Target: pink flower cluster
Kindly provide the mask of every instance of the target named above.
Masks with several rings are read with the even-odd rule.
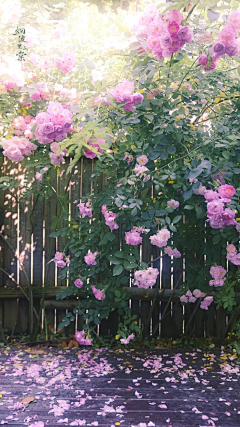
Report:
[[[151,174],[146,175],[148,174],[144,173],[150,170],[145,166],[137,164],[136,165],[134,169],[134,172],[138,175],[140,175],[140,178],[144,177],[143,181],[145,182],[149,181],[151,176],[149,175]]]
[[[167,206],[173,208],[173,209],[177,209],[179,206],[179,202],[173,199],[170,199],[172,200],[167,201]]]
[[[125,238],[126,244],[131,245],[137,245],[142,243],[142,237],[140,236],[140,232],[137,231],[133,228],[131,231],[127,232],[125,232]]]
[[[85,338],[85,331],[83,330],[81,331],[76,331],[75,336],[75,337],[77,341],[80,345],[92,345],[92,340],[89,338]]]
[[[169,57],[174,53],[179,51],[183,47],[185,43],[190,43],[193,38],[193,31],[187,26],[181,25],[183,18],[181,13],[177,10],[172,10],[164,17],[160,16],[158,11],[156,5],[150,5],[145,8],[144,12],[137,16],[137,20],[130,30],[137,36],[145,36],[147,39],[147,47],[149,51],[152,51],[152,54],[156,56],[158,60]]]
[[[133,160],[133,156],[132,156],[127,153],[126,153],[123,159],[123,161],[127,160],[127,164],[129,165]]]
[[[236,225],[235,215],[234,211],[225,207],[231,203],[231,198],[235,193],[236,191],[234,187],[230,185],[224,184],[219,187],[218,191],[208,190],[205,191],[204,194],[205,199],[208,201],[207,206],[207,214],[209,223],[211,227],[216,229],[221,228],[225,226],[232,225]]]
[[[213,296],[210,296],[206,297],[201,301],[200,308],[206,310],[208,310],[208,308],[211,304],[213,300]]]
[[[71,71],[72,71],[77,61],[76,62],[76,57],[73,51],[72,50],[68,50],[64,52],[62,58],[57,57],[56,59],[55,57],[55,66],[61,70],[64,74],[66,74]]]
[[[12,138],[3,140],[2,144],[3,150],[4,148],[3,154],[4,156],[9,158],[11,161],[16,162],[20,162],[24,159],[24,155],[28,156],[33,154],[33,151],[37,149],[37,146],[29,141],[29,140],[25,138],[14,137]]]
[[[136,337],[135,336],[133,333],[126,338],[124,338],[120,339],[121,344],[129,344],[130,340],[132,340]]]
[[[159,270],[156,268],[149,267],[147,270],[137,270],[134,274],[134,276],[135,280],[133,284],[139,287],[139,288],[143,288],[147,289],[155,285],[157,278],[157,277],[159,274]]]
[[[166,246],[168,241],[170,237],[170,233],[169,230],[162,228],[164,229],[159,230],[156,234],[150,237],[151,243],[151,244],[156,246],[160,248]]]
[[[50,92],[47,86],[47,83],[45,82],[38,82],[37,85],[36,91],[35,91],[30,95],[30,99],[34,101],[40,101],[43,99],[48,99],[50,95]]]
[[[35,135],[39,143],[44,144],[51,143],[56,140],[61,141],[67,137],[67,132],[72,132],[72,125],[71,120],[73,115],[70,110],[66,109],[59,103],[50,101],[48,108],[47,113],[43,112],[38,113],[36,117],[37,127],[35,131]]]
[[[62,268],[66,267],[65,266],[70,264],[70,262],[69,257],[65,257],[63,253],[57,252],[56,253],[54,258],[55,264],[56,262],[57,267]]]
[[[184,303],[189,303],[187,302],[193,303],[195,302],[197,298],[205,298],[201,301],[200,305],[200,308],[206,310],[208,310],[209,305],[212,303],[213,299],[213,296],[205,297],[206,294],[202,292],[198,289],[193,290],[193,294],[191,291],[187,291],[185,295],[183,295],[180,297],[180,301]]]
[[[77,99],[77,95],[76,88],[66,89],[68,88],[62,88],[59,94],[60,97],[72,99],[72,100]]]
[[[81,279],[79,278],[78,278],[74,281],[74,285],[79,288],[81,288],[83,285],[83,283]]]
[[[116,99],[117,102],[124,103],[123,108],[126,111],[134,111],[135,107],[134,106],[135,103],[141,103],[144,99],[143,95],[138,92],[132,94],[133,90],[134,90],[134,86],[133,82],[127,80],[123,80],[123,82],[119,85],[118,85],[113,89],[111,91],[112,96]]]
[[[90,206],[89,202],[83,203],[80,202],[77,206],[79,209],[80,213],[82,216],[82,218],[85,218],[86,216],[92,218],[92,208]]]
[[[204,52],[198,59],[198,63],[202,66],[205,71],[210,71],[216,68],[218,60],[225,54],[231,57],[238,55],[240,48],[240,41],[237,37],[240,26],[240,12],[232,12],[228,19],[228,23],[224,27],[215,41],[211,49],[211,55],[207,56]]]
[[[104,300],[106,296],[104,292],[98,289],[93,285],[92,287],[92,291],[96,299],[100,300]]]
[[[91,252],[89,252],[84,258],[85,261],[88,266],[92,266],[97,264],[97,261],[95,259],[98,253],[97,251],[93,253]]]
[[[102,153],[104,150],[100,148],[100,143],[105,143],[105,140],[101,139],[98,139],[94,137],[93,137],[88,140],[88,145],[89,145],[96,148],[98,153]],[[85,157],[92,159],[93,159],[98,155],[89,149],[86,149],[84,153]],[[97,141],[94,141],[95,140]]]
[[[55,28],[52,33],[52,37],[55,39],[59,39],[64,36],[66,35],[68,26],[67,27],[67,23],[63,20],[59,20]]]
[[[169,246],[168,246],[164,249],[164,253],[175,258],[181,258],[181,253],[176,249],[177,248],[173,249]]]
[[[62,164],[64,161],[64,155],[68,154],[67,153],[67,150],[65,149],[59,154],[57,154],[58,150],[61,148],[59,144],[56,142],[52,142],[50,146],[51,151],[49,154],[49,155],[51,162],[52,165],[59,166],[61,162]]]
[[[144,177],[143,181],[145,182],[149,181],[150,177],[150,174],[146,175],[145,171],[146,172],[150,170],[144,165],[148,162],[148,158],[146,155],[142,155],[136,158],[137,162],[137,163],[134,169],[134,172],[138,175],[140,175],[140,178]]]
[[[214,279],[209,281],[209,286],[219,287],[224,285],[224,281],[227,279],[223,277],[226,275],[226,270],[221,266],[212,266],[210,269],[210,274],[213,278]]]
[[[16,83],[15,80],[4,80],[6,79],[1,77],[0,80],[1,83],[5,86],[6,90],[6,91],[12,89],[15,85],[16,87]]]
[[[42,170],[42,173],[36,172],[35,176],[36,180],[42,181],[43,177],[43,173],[47,171],[48,171],[48,167],[44,167]]]
[[[16,117],[13,121],[14,133],[19,136],[24,134],[25,136],[26,137],[31,139],[33,137],[32,128],[35,122],[35,118],[29,115],[24,116],[26,117],[20,116]]]
[[[227,247],[227,260],[231,262],[235,265],[240,265],[240,252],[237,253],[237,249],[236,248],[233,244],[229,244]]]
[[[34,66],[35,67],[39,66],[40,62],[40,56],[37,54],[33,52],[31,52],[30,56],[29,54],[29,59]]]
[[[197,289],[195,289],[192,294],[192,292],[190,290],[186,292],[186,294],[181,296],[180,299],[180,301],[186,303],[188,302],[193,303],[195,302],[197,298],[203,297],[206,295]]]
[[[107,211],[106,205],[104,205],[101,207],[101,211],[104,216],[105,220],[105,224],[108,225],[111,230],[115,230],[119,228],[118,224],[114,222],[116,221],[115,220],[118,216],[119,215],[111,211]]]

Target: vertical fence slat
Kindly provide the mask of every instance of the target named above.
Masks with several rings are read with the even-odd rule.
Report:
[[[32,236],[31,218],[32,208],[31,203],[31,199],[22,199],[19,204],[20,225],[19,240],[19,258],[20,264],[19,281],[20,285],[25,286],[29,283],[31,283],[31,234]],[[19,299],[18,315],[18,319],[15,331],[16,334],[21,333],[27,333],[29,329],[29,320],[28,316],[29,310],[29,304],[26,298]]]
[[[172,333],[171,328],[171,313],[167,314],[170,310],[170,304],[166,310],[165,309],[167,304],[168,303],[162,301],[161,304],[161,316],[165,315],[161,323],[161,337],[164,338],[171,338]],[[171,289],[171,258],[167,255],[165,254],[162,259],[162,289]]]
[[[154,337],[157,337],[159,334],[159,322],[160,308],[160,304],[158,299],[155,303],[155,306],[153,310],[152,317],[152,332]],[[160,267],[161,263],[160,256],[160,249],[156,246],[152,246],[152,248],[153,260],[157,260],[153,262],[153,268],[157,268],[159,272],[159,274],[157,278],[156,283],[153,288],[160,289],[160,274],[161,276]]]
[[[217,337],[222,338],[223,338],[225,334],[226,324],[226,310],[222,307],[221,307],[217,310],[216,311],[216,331]]]
[[[16,282],[18,280],[17,263],[17,235],[18,219],[17,192],[13,189],[8,192],[6,192],[4,205],[5,209],[4,232],[5,237],[4,248],[4,270],[13,277]],[[18,308],[18,304],[17,299],[4,299],[4,328],[8,330],[9,333],[13,334],[17,322]],[[5,160],[5,174],[17,174],[16,166],[8,160]],[[16,287],[16,285],[5,273],[4,278],[4,286]]]
[[[57,204],[56,195],[53,191],[51,198],[45,199],[44,204],[44,213],[43,218],[45,226],[44,252],[45,254],[45,270],[44,285],[47,289],[55,286],[55,262],[49,262],[53,259],[56,252],[56,238],[50,237],[49,236],[53,230],[51,228],[52,219],[56,216],[57,210]],[[45,316],[44,320],[45,330],[47,329],[49,335],[54,329],[55,317],[55,313],[54,309],[45,308]],[[51,172],[51,185],[56,191],[57,187],[57,173],[54,168]]]
[[[70,179],[71,175],[66,172],[67,168],[69,164],[69,160],[67,160],[66,163],[60,166],[60,174],[58,177],[58,184],[57,191],[59,195],[63,195],[69,200],[70,183]],[[58,239],[58,251],[63,252],[67,242],[65,237],[60,236]],[[57,319],[57,326],[62,320],[66,314],[66,309],[56,309]],[[72,321],[69,326],[65,328],[64,333],[68,336],[70,334],[74,334],[75,330],[75,325]],[[57,283],[57,287],[66,286],[68,285],[67,279],[62,279],[58,278]],[[62,208],[59,202],[57,205],[57,211],[60,212]],[[66,222],[62,218],[61,223],[62,227],[66,227]],[[61,269],[58,269],[58,274],[60,273]]]
[[[178,302],[173,303],[174,309],[172,313],[172,338],[176,339],[181,337],[180,336],[182,335],[183,331],[183,309],[182,305],[180,301],[176,301]],[[178,290],[181,286],[183,282],[183,261],[182,256],[181,258],[175,259],[173,261],[173,288]]]
[[[145,337],[150,335],[150,324],[151,320],[149,321],[147,325],[147,322],[151,308],[151,301],[141,300],[141,323],[143,326],[143,337]],[[143,262],[149,263],[151,260],[152,248],[148,240],[144,234],[142,246],[142,258]]]

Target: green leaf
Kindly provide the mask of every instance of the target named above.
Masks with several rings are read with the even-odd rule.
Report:
[[[219,243],[221,238],[220,234],[218,234],[214,236],[212,242],[213,240],[213,243],[214,245]]]
[[[161,161],[162,160],[166,160],[168,156],[168,153],[166,151],[162,151],[160,154]]]
[[[120,265],[122,262],[122,260],[116,257],[115,259],[115,257],[110,255],[111,256],[108,256],[109,261],[113,264],[118,265]]]
[[[156,210],[155,215],[157,217],[161,217],[165,215],[166,214],[166,210],[164,209],[159,209],[161,210]]]
[[[136,216],[138,212],[137,207],[134,207],[131,211],[131,216]]]
[[[49,237],[59,237],[59,236],[61,232],[62,231],[56,231],[51,233],[50,233]]]
[[[183,193],[184,202],[185,201],[191,198],[192,194],[193,194],[193,190],[191,189],[188,190]]]
[[[106,232],[105,238],[106,236],[107,240],[112,241],[116,239],[116,236],[112,233],[108,232],[107,234]]]
[[[129,263],[128,261],[124,261],[124,268],[127,270],[131,270],[135,268],[137,268],[137,263]]]
[[[121,293],[119,289],[118,291],[117,288],[114,292],[116,296],[120,298],[121,297]]]
[[[131,256],[127,256],[127,261],[130,263],[135,263],[136,262],[136,258],[134,256],[130,255]]]
[[[170,146],[169,146],[167,150],[169,154],[175,154],[176,151],[176,147],[172,145]]]
[[[149,114],[145,114],[145,116],[151,123],[153,121],[154,117],[153,115]]]
[[[65,323],[61,322],[60,324],[59,322],[58,329],[59,330],[60,330],[64,328],[65,327]]]
[[[190,172],[188,177],[191,179],[193,179],[197,177],[202,173],[203,169],[201,167],[197,167],[199,168],[194,169]]]
[[[181,215],[178,215],[173,219],[172,223],[175,224],[181,220],[182,216]]]
[[[126,253],[122,251],[118,251],[114,253],[114,256],[118,258],[124,258],[126,254]]]
[[[116,265],[113,270],[113,276],[117,276],[121,274],[123,271],[123,266],[121,265]]]
[[[185,204],[184,209],[189,210],[195,209],[194,208],[194,206],[190,205],[186,205]]]

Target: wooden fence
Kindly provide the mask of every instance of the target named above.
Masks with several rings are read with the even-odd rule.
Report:
[[[52,217],[57,214],[59,207],[56,195],[42,201],[37,195],[26,199],[20,200],[19,190],[0,190],[0,322],[9,335],[28,334],[29,330],[29,314],[27,297],[32,298],[35,310],[39,312],[41,298],[45,287],[45,296],[44,309],[42,313],[42,324],[48,331],[56,329],[61,320],[78,302],[73,299],[55,301],[56,294],[64,287],[68,285],[67,281],[59,279],[54,263],[47,264],[54,256],[56,250],[62,251],[65,244],[64,238],[50,238]],[[153,263],[153,267],[159,268],[160,274],[153,290],[137,290],[128,283],[129,303],[133,313],[138,315],[138,322],[140,326],[144,325],[144,336],[152,335],[175,339],[180,337],[187,329],[190,334],[200,337],[209,335],[214,336],[225,336],[228,326],[228,318],[224,309],[216,310],[213,303],[207,312],[192,304],[184,310],[178,298],[178,289],[185,279],[184,272],[185,259],[175,259],[172,267],[170,257],[165,256]],[[101,191],[106,181],[103,176],[94,184],[88,181],[93,169],[93,160],[82,158],[75,167],[70,180],[66,173],[67,165],[61,165],[60,173],[56,173],[51,179],[52,186],[60,193],[65,191],[69,200],[73,202],[88,194],[92,191]],[[98,333],[102,336],[117,334],[119,318],[116,312],[112,312],[108,319],[102,320]],[[25,172],[20,170],[22,166],[3,159],[2,154],[0,158],[1,175],[20,173],[22,180]],[[159,257],[159,249],[144,242],[142,249],[143,260],[148,262]],[[83,325],[80,317],[63,331],[67,336]],[[69,217],[77,218],[78,210],[75,203],[69,203]],[[31,285],[32,295],[29,295],[28,279]],[[34,182],[36,186],[41,184]]]

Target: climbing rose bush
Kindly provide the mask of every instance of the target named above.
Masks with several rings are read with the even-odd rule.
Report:
[[[231,312],[238,307],[238,273],[233,266],[239,265],[240,197],[239,85],[238,66],[240,13],[233,1],[225,11],[218,5],[209,10],[207,1],[203,0],[185,12],[179,2],[164,10],[165,6],[142,3],[138,14],[131,5],[129,11],[119,11],[111,16],[95,13],[94,19],[89,19],[90,6],[82,5],[66,13],[66,19],[49,24],[49,12],[40,15],[38,5],[16,2],[14,8],[3,7],[2,24],[10,27],[9,34],[26,25],[24,46],[27,50],[25,61],[19,61],[11,49],[3,58],[0,74],[0,87],[2,99],[1,140],[4,156],[15,165],[20,164],[26,171],[26,178],[23,183],[16,174],[0,182],[3,188],[21,188],[21,196],[28,197],[38,194],[44,198],[57,193],[61,207],[59,217],[55,221],[53,238],[64,237],[67,243],[63,251],[57,251],[53,260],[61,278],[69,280],[69,286],[58,294],[58,299],[72,295],[85,297],[85,307],[78,307],[60,323],[60,329],[75,320],[76,314],[84,316],[84,329],[75,334],[80,345],[91,345],[98,324],[116,309],[122,320],[118,333],[121,343],[126,345],[142,332],[128,305],[129,294],[126,289],[130,282],[132,290],[149,292],[159,286],[161,272],[160,265],[169,265],[173,272],[180,272],[176,281],[180,300],[183,305],[192,304],[207,312],[212,303]],[[51,170],[57,170],[60,176],[60,164],[65,163],[69,180],[81,158],[91,163],[92,171],[88,194],[75,200],[79,213],[76,217],[70,215],[62,194],[51,181]],[[97,193],[98,184],[103,174],[107,181]],[[47,47],[45,34],[53,39]],[[10,35],[4,42],[12,46]],[[83,24],[80,33],[78,17]],[[151,254],[145,249],[151,245]],[[36,19],[39,27],[33,26]]]

